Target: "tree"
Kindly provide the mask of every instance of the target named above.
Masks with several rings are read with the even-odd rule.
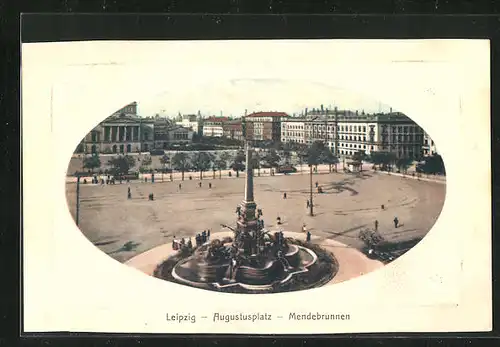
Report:
[[[302,171],[302,166],[305,160],[306,162],[308,155],[308,149],[306,145],[300,144],[300,146],[297,146],[296,151],[296,153],[298,157],[300,166],[301,166],[301,173]]]
[[[389,170],[391,166],[391,164],[395,162],[396,161],[396,157],[394,153],[388,152],[383,152],[379,151],[377,152],[371,152],[370,159],[373,164],[378,166],[383,169]]]
[[[213,160],[213,156],[210,154],[206,152],[199,152],[195,153],[192,160],[193,166],[196,170],[200,172],[200,180],[204,179],[203,178],[203,171],[207,171],[211,168]]]
[[[165,154],[159,159],[160,161],[160,162],[163,166],[163,170],[165,173],[166,167],[166,165],[170,163],[170,158]]]
[[[152,164],[152,160],[151,156],[147,155],[142,159],[142,165],[144,166],[148,166]]]
[[[353,156],[353,160],[357,162],[361,163],[361,165],[360,170],[362,171],[363,160],[364,162],[367,158],[367,156],[364,150],[360,150],[356,152],[355,152]]]
[[[425,173],[434,174],[443,174],[445,175],[446,173],[443,160],[441,156],[437,154],[434,154],[434,155],[426,157],[425,162],[422,168]]]
[[[274,148],[273,149],[272,147],[263,159],[270,167],[274,168],[279,166],[280,158],[277,152]]]
[[[321,163],[322,159],[322,154],[324,153],[325,149],[324,143],[320,141],[315,141],[308,150],[307,153],[307,164],[311,166],[316,166]]]
[[[181,171],[182,175],[182,180],[184,180],[184,175],[185,171],[189,169],[191,165],[190,161],[190,157],[187,153],[183,152],[178,152],[173,156],[172,161],[172,165],[176,170]]]
[[[331,166],[334,165],[335,167],[335,173],[337,170],[337,164],[339,163],[339,159],[334,155],[330,149],[325,147],[320,156],[320,161],[323,163],[327,163],[329,166],[329,172],[332,172]]]
[[[283,158],[285,159],[285,163],[289,165],[290,164],[291,152],[292,149],[289,143],[285,143],[283,146]]]
[[[136,159],[135,158],[128,155],[114,157],[107,162],[113,167],[112,171],[114,176],[119,176],[121,175],[128,174],[129,170],[134,167],[136,163]]]
[[[398,170],[404,172],[402,173],[406,173],[408,168],[410,167],[413,161],[411,158],[399,158],[396,162],[396,166]]]
[[[244,165],[245,159],[245,155],[244,151],[240,150],[239,150],[233,160],[233,164],[232,162],[231,167],[236,173],[237,177],[239,177],[239,171],[241,171],[245,170],[245,163]]]
[[[251,164],[252,169],[258,169],[258,176],[260,176],[260,156],[258,152],[257,151],[253,151],[252,153]]]
[[[84,159],[83,167],[92,170],[93,173],[94,171],[94,169],[98,168],[101,166],[101,162],[98,154],[96,153],[91,156]]]
[[[221,179],[221,171],[227,169],[227,163],[230,158],[229,159],[229,154],[226,152],[224,152],[218,156],[214,161],[214,167],[219,170],[219,179]]]

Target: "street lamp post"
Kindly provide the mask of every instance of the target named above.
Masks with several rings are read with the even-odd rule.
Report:
[[[310,209],[309,214],[310,216],[314,216],[313,209],[313,178],[312,180],[313,174],[313,165],[311,164],[309,165],[310,169],[310,203],[309,205]]]
[[[76,224],[78,227],[79,223],[79,218],[80,200],[80,175],[78,174],[77,178],[76,197]]]

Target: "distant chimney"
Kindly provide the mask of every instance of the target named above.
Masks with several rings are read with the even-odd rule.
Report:
[[[323,113],[324,108],[323,104],[321,104],[321,110]]]
[[[305,108],[305,114],[307,117],[308,112],[308,108]]]
[[[394,112],[393,111],[392,106],[390,109],[390,113]]]

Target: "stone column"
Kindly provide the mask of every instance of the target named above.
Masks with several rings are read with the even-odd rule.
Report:
[[[119,142],[119,126],[114,127],[116,128],[115,138],[115,142]]]
[[[253,182],[253,169],[251,165],[252,163],[252,152],[248,144],[246,146],[246,175],[245,194],[244,201],[247,202],[252,202],[254,201]]]
[[[126,143],[127,139],[127,126],[124,126],[124,140]]]

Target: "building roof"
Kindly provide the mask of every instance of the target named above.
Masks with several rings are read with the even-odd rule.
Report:
[[[112,115],[118,115],[122,113],[124,113],[130,115],[137,115],[137,102],[134,101],[134,102],[128,104],[124,106],[118,110],[113,113]],[[134,111],[133,113],[130,113],[127,109],[130,107],[132,107]]]
[[[205,118],[205,122],[226,122],[230,119],[226,117],[222,117],[212,116],[206,119]]]
[[[260,111],[262,112],[255,112],[248,115],[245,117],[289,117],[287,116],[289,115],[284,112],[277,112],[273,111],[265,112]]]

